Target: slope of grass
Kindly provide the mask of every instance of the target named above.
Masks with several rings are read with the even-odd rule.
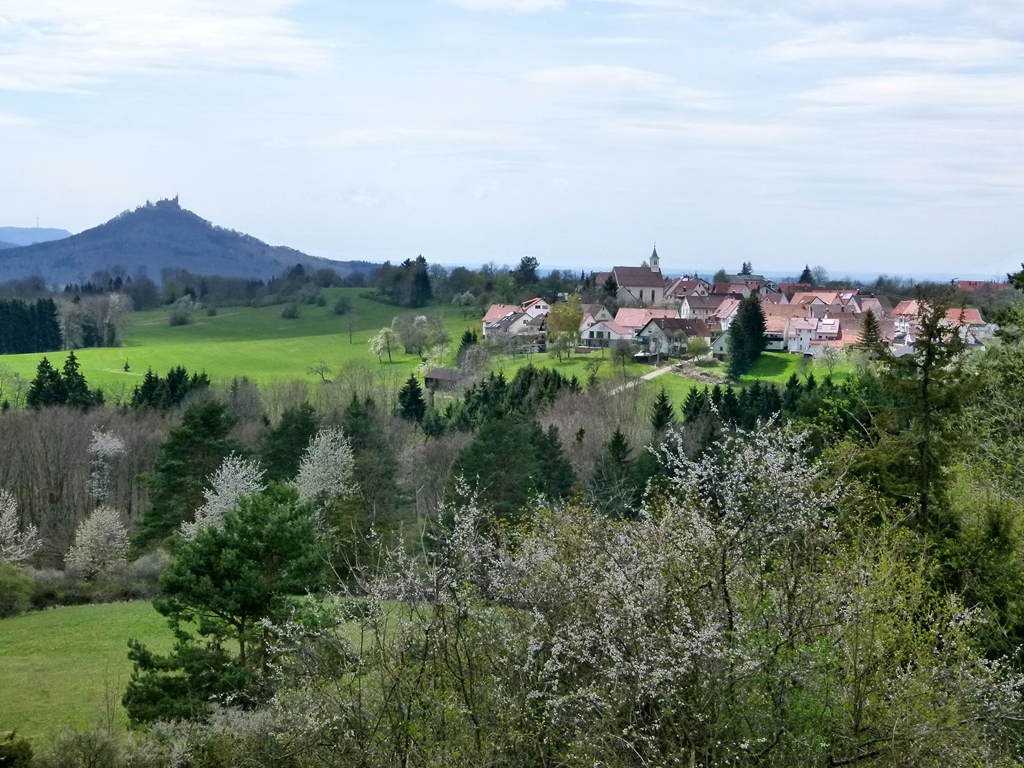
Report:
[[[298,319],[281,318],[282,306],[224,308],[211,317],[197,310],[190,325],[170,327],[166,310],[160,309],[131,315],[125,347],[108,349],[85,349],[76,351],[83,373],[91,385],[110,389],[135,387],[149,367],[162,375],[173,366],[183,365],[190,371],[204,371],[216,382],[244,376],[259,382],[281,379],[311,379],[308,368],[322,360],[334,370],[353,360],[379,365],[369,348],[369,339],[398,314],[411,311],[359,297],[360,289],[333,289],[324,291],[326,306],[301,305]],[[479,330],[480,320],[454,307],[430,307],[420,312],[440,312],[455,345],[467,327]],[[28,379],[33,378],[42,354],[0,356],[0,362]],[[397,349],[389,364],[386,357],[381,365],[393,365],[403,372],[412,372],[420,362],[419,358]],[[338,316],[331,311],[336,299],[343,294],[353,306],[350,315]],[[59,352],[45,355],[59,368],[67,353]]]
[[[117,703],[118,723],[126,723],[119,701],[132,670],[127,657],[127,640],[135,637],[161,653],[171,648],[172,637],[164,619],[147,602],[69,607],[31,613],[0,621],[0,731],[16,730],[20,735],[35,739],[44,738],[66,727],[92,725],[103,717],[109,700]]]

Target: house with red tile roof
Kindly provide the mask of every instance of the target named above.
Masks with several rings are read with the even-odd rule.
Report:
[[[624,307],[618,310],[614,322],[620,326],[631,329],[634,334],[646,325],[652,318],[674,318],[679,316],[676,310],[666,309],[640,308]]]

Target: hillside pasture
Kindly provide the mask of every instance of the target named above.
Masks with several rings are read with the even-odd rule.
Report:
[[[30,613],[0,621],[0,732],[16,730],[19,735],[34,739],[45,738],[65,728],[93,725],[114,712],[117,724],[123,727],[127,723],[119,700],[131,674],[132,665],[127,656],[129,638],[139,639],[157,652],[170,650],[173,639],[164,618],[155,611],[149,601],[66,607]]]
[[[214,382],[228,382],[239,376],[263,383],[275,380],[319,380],[308,369],[322,360],[334,371],[354,360],[378,364],[369,347],[369,339],[397,315],[408,312],[441,313],[455,348],[465,329],[480,329],[480,320],[456,307],[440,306],[413,310],[393,306],[360,297],[361,289],[325,289],[325,306],[299,305],[298,319],[281,318],[282,305],[222,308],[214,317],[197,308],[189,325],[170,326],[168,311],[161,309],[132,314],[126,335],[127,345],[117,348],[90,348],[75,351],[83,372],[90,384],[111,391],[134,389],[149,368],[162,375],[174,366],[183,365],[191,372],[205,371]],[[57,367],[63,365],[67,352],[0,356],[0,365],[6,365],[22,377],[33,378],[39,362],[45,355]],[[404,374],[413,372],[420,363],[419,356],[405,354],[399,346],[389,363],[386,356],[380,366],[391,366]],[[352,308],[348,315],[335,315],[332,308],[339,296],[347,297]]]

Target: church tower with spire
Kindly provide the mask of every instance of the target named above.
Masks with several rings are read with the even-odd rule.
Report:
[[[660,271],[660,259],[656,249],[656,243],[649,262],[652,271]]]

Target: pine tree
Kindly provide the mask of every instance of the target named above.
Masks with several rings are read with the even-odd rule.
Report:
[[[735,318],[729,328],[729,336],[728,340],[729,356],[728,372],[731,378],[738,381],[741,376],[749,371],[757,361],[766,345],[765,334],[766,322],[763,310],[756,293],[740,302]]]
[[[868,311],[864,317],[858,342],[860,346],[873,357],[881,356],[885,352],[885,348],[881,336],[881,330],[876,316],[874,312]]]
[[[603,512],[611,517],[625,517],[637,499],[638,493],[630,479],[631,448],[624,434],[617,428],[608,442],[601,456],[596,463],[589,485],[589,495]]]
[[[46,406],[63,404],[67,402],[67,395],[60,372],[55,369],[46,357],[43,357],[37,367],[36,376],[33,380],[26,396],[26,402],[29,407],[35,409],[41,408]]]
[[[171,429],[147,480],[150,492],[150,507],[144,514],[135,543],[139,547],[159,542],[176,530],[184,521],[193,519],[194,514],[205,502],[204,490],[209,479],[232,452],[242,453],[241,447],[228,437],[234,421],[224,404],[212,400],[195,404],[187,409],[180,425]]]
[[[73,351],[71,351],[64,363],[62,377],[66,398],[65,403],[75,407],[86,408],[94,403],[85,378],[80,370],[80,366]]]
[[[803,269],[797,282],[804,284],[814,285],[814,277],[809,265],[805,265],[804,269]]]
[[[266,470],[267,480],[285,481],[293,479],[297,474],[302,456],[319,429],[319,421],[315,411],[310,404],[304,403],[299,406],[285,410],[278,425],[267,432],[260,453],[262,463]]]
[[[660,432],[666,429],[674,423],[674,412],[666,390],[662,387],[658,396],[654,404],[651,416],[651,422],[656,432]]]
[[[424,399],[422,390],[414,374],[410,376],[406,383],[398,393],[399,415],[404,419],[418,423],[422,421],[426,412],[426,403]]]

